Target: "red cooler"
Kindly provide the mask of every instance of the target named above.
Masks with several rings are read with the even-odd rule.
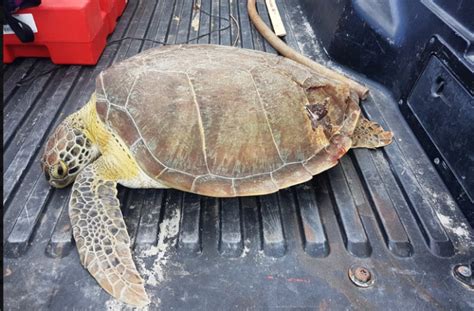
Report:
[[[11,63],[16,57],[49,57],[56,64],[73,64],[92,65],[96,64],[106,44],[106,38],[115,28],[117,18],[122,14],[126,4],[126,0],[43,0],[40,6],[19,10],[15,15],[22,20],[28,23],[35,33],[35,40],[31,43],[22,43],[15,34],[4,33],[3,53],[4,57],[4,63]]]

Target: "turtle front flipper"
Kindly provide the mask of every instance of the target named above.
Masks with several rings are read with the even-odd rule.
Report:
[[[130,247],[130,239],[121,213],[119,201],[116,196],[117,195],[116,182],[103,177],[106,170],[103,159],[101,158],[87,166],[78,176],[73,186],[72,194],[69,204],[69,213],[73,229],[73,233],[77,246],[81,262],[104,289],[118,300],[136,306],[145,306],[150,302],[144,288],[144,281],[140,276],[132,259]]]
[[[371,121],[362,116],[360,116],[359,120],[352,136],[352,148],[376,148],[386,146],[392,142],[393,133],[389,131],[385,131],[378,123]]]

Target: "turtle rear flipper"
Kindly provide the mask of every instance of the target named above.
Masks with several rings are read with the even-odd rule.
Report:
[[[362,116],[360,116],[359,120],[352,136],[352,148],[372,148],[370,149],[386,146],[392,142],[393,133],[389,131],[385,131],[378,123],[371,121]]]
[[[101,158],[92,164],[87,166],[78,176],[74,184],[69,206],[69,213],[73,229],[73,233],[79,253],[81,262],[105,290],[120,301],[137,306],[144,306],[148,304],[149,300],[144,288],[144,282],[138,272],[132,259],[130,247],[130,239],[121,213],[119,201],[116,196],[117,195],[116,182],[107,180],[101,176],[101,171],[103,159]]]

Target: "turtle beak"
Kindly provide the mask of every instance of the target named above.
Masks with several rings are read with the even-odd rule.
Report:
[[[59,188],[59,189],[67,187],[74,179],[73,177],[68,177],[64,179],[60,180],[56,179],[48,179],[49,174],[46,171],[45,173],[47,177],[46,177],[50,185],[55,188]]]

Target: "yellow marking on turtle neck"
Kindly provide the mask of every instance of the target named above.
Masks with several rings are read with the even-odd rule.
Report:
[[[100,174],[106,179],[114,181],[132,179],[138,177],[140,172],[140,168],[134,159],[128,148],[119,135],[112,135],[112,133],[101,120],[96,111],[96,97],[94,92],[89,101],[76,115],[72,120],[84,125],[86,135],[92,142],[98,146],[104,160],[104,167],[100,167]]]

